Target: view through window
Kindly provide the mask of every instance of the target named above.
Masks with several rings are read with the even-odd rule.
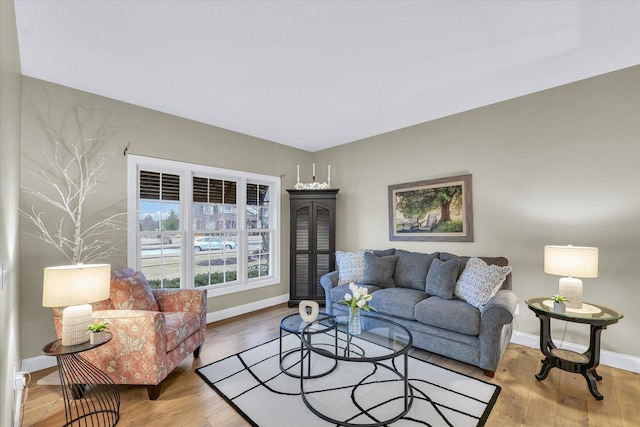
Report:
[[[136,229],[135,238],[129,239],[129,263],[144,273],[152,288],[205,287],[213,292],[228,293],[278,283],[279,275],[276,263],[279,258],[278,234],[279,214],[278,196],[272,202],[272,194],[279,194],[279,178],[131,155],[129,159],[129,193],[135,196],[129,198],[129,223]]]

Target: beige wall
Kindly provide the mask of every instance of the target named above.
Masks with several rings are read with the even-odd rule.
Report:
[[[584,279],[585,299],[615,308],[625,313],[625,318],[602,333],[602,348],[640,358],[640,283],[640,66],[620,71],[441,119],[316,153],[316,164],[332,164],[332,180],[340,187],[337,221],[339,250],[354,250],[361,247],[381,248],[394,247],[426,252],[447,251],[462,255],[501,255],[509,258],[513,267],[513,287],[520,300],[520,314],[515,330],[537,335],[539,322],[523,302],[528,298],[556,294],[559,277],[543,274],[543,247],[547,244],[569,244],[595,246],[600,248],[600,271],[598,279]],[[401,242],[388,239],[388,185],[404,183],[459,174],[472,173],[475,241],[470,243]],[[566,341],[587,345],[587,329],[582,325],[570,324]]]
[[[19,260],[19,240],[17,211],[19,198],[20,145],[21,78],[15,15],[13,1],[0,1],[0,193],[0,259],[5,263],[4,284],[0,286],[0,425],[7,426],[12,425],[13,404],[13,369],[21,370],[20,351],[20,312],[19,297],[20,293]]]
[[[125,203],[126,160],[121,151],[130,142],[130,153],[204,164],[271,175],[287,174],[282,183],[282,284],[247,293],[235,294],[208,300],[212,311],[288,293],[288,199],[285,190],[295,184],[295,164],[308,168],[314,160],[322,180],[328,163],[332,165],[332,185],[340,190],[338,198],[338,249],[395,247],[428,252],[445,250],[461,255],[507,255],[514,268],[514,289],[521,302],[517,330],[538,335],[538,321],[523,303],[528,297],[553,295],[559,279],[542,272],[542,254],[544,244],[594,245],[600,247],[600,278],[584,280],[586,299],[625,311],[626,317],[603,333],[603,349],[640,357],[638,302],[640,298],[640,263],[636,262],[640,254],[640,108],[639,103],[640,67],[635,67],[312,154],[172,116],[28,78],[23,78],[23,185],[35,184],[27,173],[46,140],[39,124],[29,112],[29,108],[59,124],[71,107],[81,104],[100,111],[94,120],[109,123],[116,131],[114,157],[99,196],[91,202],[96,210]],[[474,243],[389,242],[387,185],[466,173],[473,174]],[[31,357],[54,335],[50,310],[40,307],[42,268],[65,260],[33,238],[22,235],[22,358]],[[586,345],[586,330],[578,325],[569,325],[566,341]],[[30,207],[32,201],[26,196],[22,207]]]
[[[208,303],[210,312],[281,295],[288,294],[289,263],[288,200],[285,189],[295,184],[295,164],[310,164],[311,153],[120,102],[34,79],[23,77],[23,95],[22,184],[29,187],[43,188],[41,183],[28,172],[48,167],[43,161],[42,151],[49,143],[38,116],[59,132],[63,131],[72,142],[78,133],[74,131],[74,110],[79,106],[86,130],[106,126],[114,133],[106,151],[116,153],[109,161],[108,172],[101,179],[105,182],[97,187],[99,192],[87,203],[94,213],[106,209],[126,210],[126,159],[122,152],[129,143],[128,153],[189,162],[275,176],[286,175],[282,182],[282,227],[281,244],[283,256],[281,262],[281,284],[258,289],[250,292],[238,293],[209,299]],[[53,327],[51,310],[41,306],[42,275],[44,267],[68,263],[61,255],[35,238],[24,234],[33,232],[32,226],[22,220],[22,333],[23,337],[22,358],[37,356],[41,347],[55,337]],[[59,214],[23,192],[22,208],[29,209],[34,202],[50,216],[59,218]],[[118,262],[112,262],[113,268],[125,267],[126,259],[124,251]]]

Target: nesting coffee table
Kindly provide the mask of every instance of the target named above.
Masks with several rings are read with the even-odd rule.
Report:
[[[412,344],[412,337],[410,332],[400,324],[381,318],[369,316],[362,316],[363,326],[361,334],[352,336],[348,331],[347,316],[324,316],[304,327],[300,336],[302,344],[300,352],[300,382],[301,396],[306,406],[319,417],[329,422],[344,426],[383,426],[399,419],[409,411],[413,402],[413,393],[408,378],[408,352]],[[316,359],[325,358],[341,365],[339,370],[332,369],[321,375],[314,377],[305,374],[305,359],[308,364],[313,363],[310,357],[304,359],[305,350],[316,355]],[[345,406],[347,412],[353,415],[345,419],[335,419],[336,406]],[[335,332],[334,336],[311,338],[317,330]],[[333,397],[322,403],[318,397],[324,391]],[[340,399],[336,393],[350,394],[350,399]],[[382,416],[380,410],[383,405],[389,409]],[[373,394],[375,403],[361,399],[370,399]],[[331,338],[336,339],[336,345],[331,345]],[[384,378],[378,380],[374,379],[377,374]],[[401,357],[403,364],[394,359]]]
[[[283,351],[283,334],[288,333],[297,335],[300,337],[306,333],[306,341],[311,343],[313,335],[320,334],[330,334],[333,330],[334,342],[334,346],[337,350],[337,335],[335,322],[324,322],[321,320],[329,318],[325,313],[320,313],[314,327],[306,330],[310,323],[303,320],[300,314],[296,313],[285,317],[280,321],[279,342],[279,366],[281,371],[287,375],[296,378],[303,376],[307,378],[316,378],[326,375],[335,369],[337,365],[337,360],[319,372],[312,372],[310,359],[312,353],[308,352],[306,356],[302,339],[301,340],[299,349],[295,348],[289,350]],[[298,376],[297,370],[284,366],[285,360],[292,356],[297,356],[300,355],[300,359],[296,359],[292,362],[292,366],[308,357],[309,361],[306,373],[302,372]]]

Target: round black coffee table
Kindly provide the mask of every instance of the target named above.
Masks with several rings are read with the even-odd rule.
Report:
[[[327,367],[319,372],[312,372],[311,367],[311,363],[308,363],[307,373],[302,372],[298,375],[294,365],[300,361],[303,361],[306,357],[311,358],[311,352],[305,355],[301,339],[300,343],[300,347],[287,350],[283,352],[283,333],[287,333],[294,334],[300,337],[305,333],[305,330],[310,323],[303,320],[298,312],[285,317],[280,321],[279,346],[279,363],[280,369],[284,374],[298,379],[302,374],[307,378],[315,378],[323,376],[334,370],[337,365],[337,361]],[[306,331],[307,339],[310,343],[314,334],[329,334],[333,329],[334,345],[337,349],[337,334],[335,328],[335,323],[321,322],[329,317],[324,313],[319,313],[318,320],[315,327]],[[303,353],[301,358],[294,361],[289,367],[285,367],[284,363],[286,359],[293,355],[299,355]]]
[[[301,338],[303,345],[301,356],[304,349],[339,363],[339,367],[316,379],[301,376],[301,396],[306,406],[315,414],[328,422],[351,427],[374,426],[384,426],[401,418],[409,411],[413,402],[413,392],[408,379],[408,352],[412,344],[412,336],[408,329],[397,323],[386,319],[369,316],[362,316],[362,332],[357,335],[351,335],[348,330],[348,317],[339,315],[316,320],[304,328]],[[311,341],[308,337],[308,332],[321,327],[335,327],[338,345],[334,347],[327,344],[327,338],[318,337]],[[302,374],[305,368],[303,363],[300,368]],[[338,414],[345,418],[337,419]]]

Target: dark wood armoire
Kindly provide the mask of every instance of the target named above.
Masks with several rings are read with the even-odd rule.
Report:
[[[335,269],[336,223],[335,219],[336,201],[338,189],[316,190],[297,190],[289,189],[290,199],[290,295],[289,306],[297,305],[301,300],[312,300],[324,304],[325,296],[320,283],[321,276]]]

